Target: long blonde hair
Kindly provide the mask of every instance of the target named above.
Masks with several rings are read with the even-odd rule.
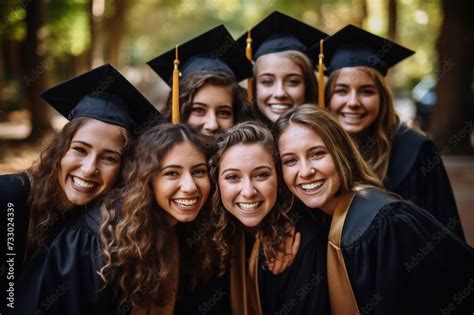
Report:
[[[355,67],[357,70],[362,71],[369,75],[373,80],[380,96],[380,108],[379,113],[372,125],[359,135],[351,135],[359,148],[359,151],[372,169],[382,181],[385,179],[388,168],[391,150],[391,143],[396,127],[399,122],[399,119],[394,109],[393,101],[393,97],[388,87],[384,78],[378,71],[368,67]],[[336,83],[342,69],[333,71],[328,79],[325,93],[326,97],[325,101],[328,105],[335,91]]]

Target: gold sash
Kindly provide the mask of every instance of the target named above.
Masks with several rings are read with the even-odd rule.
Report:
[[[357,303],[353,292],[346,268],[343,255],[340,248],[343,226],[350,206],[355,195],[354,191],[341,195],[337,203],[332,219],[328,240],[327,263],[328,284],[332,315],[352,315],[359,314]]]
[[[258,277],[258,259],[260,242],[257,236],[248,263],[248,269],[247,267],[245,251],[245,245],[244,232],[241,232],[232,248],[232,253],[230,273],[231,305],[232,314],[237,315],[262,315],[261,303],[259,298]]]

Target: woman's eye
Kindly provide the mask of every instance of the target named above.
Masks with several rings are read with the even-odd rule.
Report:
[[[207,169],[198,169],[193,171],[193,175],[199,176],[203,176],[206,175],[206,177],[208,173]]]
[[[120,161],[116,158],[111,156],[104,156],[102,159],[108,162],[114,163],[118,163]]]
[[[347,94],[347,90],[343,88],[338,88],[334,90],[334,94],[343,95]]]
[[[86,150],[81,147],[72,147],[72,150],[77,151],[77,152],[85,154],[86,152]]]
[[[206,111],[202,108],[198,107],[193,107],[191,111],[192,113],[199,114],[204,114],[205,112]]]
[[[364,89],[363,91],[362,89],[362,94],[365,96],[370,96],[374,94],[376,94],[374,93],[376,92],[371,89]]]
[[[262,180],[266,179],[271,176],[271,174],[267,172],[261,172],[263,173],[258,173],[256,176],[257,179],[261,179]]]
[[[233,115],[231,111],[219,111],[217,115],[219,118],[223,118],[228,119],[226,118],[231,118]]]
[[[164,176],[173,177],[174,177],[178,176],[178,172],[174,171],[168,171],[164,173]]]
[[[312,158],[317,159],[322,158],[325,154],[327,152],[321,151],[315,151],[317,152],[313,152],[311,155]]]
[[[300,84],[301,82],[301,80],[293,79],[291,80],[289,80],[288,83],[290,86],[296,86]]]
[[[234,181],[238,180],[238,176],[234,174],[230,174],[226,176],[225,175],[225,180],[230,181]]]
[[[260,83],[261,84],[265,86],[269,86],[273,84],[273,81],[271,80],[261,80]]]
[[[291,166],[296,164],[296,159],[286,159],[288,160],[284,160],[282,164],[286,166]]]

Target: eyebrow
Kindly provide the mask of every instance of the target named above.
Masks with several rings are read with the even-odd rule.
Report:
[[[318,145],[311,147],[305,151],[311,151],[315,149],[322,148],[326,149],[327,148],[323,145]],[[295,153],[289,152],[287,152],[282,154],[281,153],[280,158],[282,158],[287,155],[291,155]]]
[[[194,102],[192,103],[193,107],[195,105],[197,105],[205,107],[209,107],[207,104],[199,102]]]
[[[182,169],[183,167],[182,165],[170,164],[172,165],[167,165],[163,166],[160,170],[162,170],[170,168],[175,168]],[[199,163],[192,166],[191,165],[191,169],[192,169],[204,166],[207,168],[207,163]]]
[[[262,165],[257,167],[253,169],[252,168],[252,172],[257,171],[261,169],[267,169],[272,170],[272,167],[266,165]],[[241,172],[241,170],[240,169],[230,168],[228,169],[226,169],[221,172],[220,175],[223,175],[224,173],[232,171],[237,172]]]
[[[358,88],[367,88],[367,87],[371,88],[375,88],[377,87],[373,84],[365,84],[357,87]],[[338,87],[336,86],[341,86],[345,87],[349,86],[349,83],[336,83],[335,86]]]
[[[122,153],[118,151],[111,149],[106,148],[102,151],[104,151],[108,153],[116,154],[120,156],[122,155]],[[79,143],[90,148],[94,147],[90,144],[86,142],[78,140],[75,140],[70,143]]]

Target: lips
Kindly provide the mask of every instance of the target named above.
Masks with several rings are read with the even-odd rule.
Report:
[[[75,190],[85,193],[90,193],[94,191],[98,186],[98,183],[91,181],[82,179],[76,176],[70,175],[72,186]]]
[[[321,179],[313,182],[300,184],[298,186],[306,193],[313,193],[318,191],[324,184],[326,180],[325,179]]]
[[[287,111],[291,109],[292,107],[292,105],[290,104],[269,104],[270,109],[275,113],[282,113]]]
[[[366,114],[364,113],[355,113],[341,112],[340,115],[344,120],[345,122],[350,123],[359,123],[361,119],[365,117]]]

